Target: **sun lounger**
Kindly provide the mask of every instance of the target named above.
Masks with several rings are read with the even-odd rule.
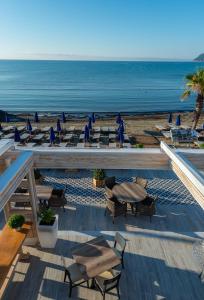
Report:
[[[109,143],[109,148],[117,148],[117,144],[115,143]]]
[[[91,143],[90,146],[92,148],[100,148],[100,144],[98,143]]]
[[[66,131],[69,132],[74,132],[75,130],[75,126],[71,126],[68,128],[66,128]]]
[[[77,148],[85,148],[85,143],[77,143]]]
[[[124,139],[127,143],[129,140],[129,136],[126,134],[124,134]]]
[[[12,139],[14,137],[14,133],[10,133],[5,135],[2,137],[5,139]]]
[[[36,146],[38,144],[34,143],[24,143],[26,144],[22,143],[14,143],[15,147],[18,148],[19,147],[20,148],[24,147],[27,148],[31,148]]]
[[[8,127],[3,127],[2,131],[6,133],[10,132],[10,131],[14,130],[14,126],[6,126]]]
[[[116,128],[114,127],[109,127],[109,132],[111,133],[115,133],[116,132]]]
[[[92,136],[93,140],[99,140],[100,138],[100,133],[94,133],[93,138]]]
[[[109,140],[115,140],[116,138],[116,134],[110,133],[109,136]]]
[[[48,126],[41,129],[42,134],[43,133],[46,133],[50,131],[50,127]]]
[[[41,141],[44,139],[45,135],[41,133],[42,134],[39,134],[33,137],[32,140],[33,141],[37,143],[43,142]]]
[[[80,140],[84,140],[84,136],[86,136],[84,134],[80,134],[79,138]]]
[[[59,145],[59,147],[63,147],[62,148],[67,146],[67,143],[65,143],[61,142]]]
[[[26,133],[22,134],[20,137],[21,141],[25,142],[26,141],[30,138],[30,134]]]
[[[109,127],[104,126],[102,127],[101,128],[102,133],[103,132],[107,132],[108,134],[109,130]]]
[[[131,148],[131,144],[129,143],[123,143],[123,148]]]
[[[73,134],[71,133],[72,134],[67,134],[63,137],[63,141],[69,141],[73,138]]]
[[[161,131],[161,133],[166,139],[170,139],[171,137],[171,132],[169,131]]]
[[[100,127],[93,127],[93,132],[96,133],[100,133],[101,129]]]
[[[164,125],[155,125],[155,128],[159,131],[165,131],[170,129],[170,126],[168,125],[164,126],[166,125],[162,126]]]
[[[27,128],[24,126],[20,126],[16,128],[19,130],[17,131],[21,132],[25,130]]]

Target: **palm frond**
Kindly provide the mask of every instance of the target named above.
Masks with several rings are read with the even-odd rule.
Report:
[[[181,95],[181,99],[184,100],[190,96],[191,92],[190,90],[185,90],[187,91],[183,91],[185,92]]]

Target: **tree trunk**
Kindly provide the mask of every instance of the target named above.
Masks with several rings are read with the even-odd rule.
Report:
[[[196,129],[196,127],[198,123],[200,116],[202,112],[204,99],[204,96],[200,94],[199,93],[196,100],[196,104],[194,114],[194,121],[192,127],[192,129]]]

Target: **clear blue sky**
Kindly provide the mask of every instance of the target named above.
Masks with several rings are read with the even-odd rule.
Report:
[[[89,0],[0,0],[0,58],[29,57],[49,57],[53,56],[60,57],[64,55],[80,57],[107,57],[154,58],[177,58],[190,59],[204,51],[204,37],[203,33],[204,23],[204,0]]]

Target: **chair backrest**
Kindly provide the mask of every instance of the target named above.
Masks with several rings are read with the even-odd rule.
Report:
[[[135,182],[140,185],[144,188],[146,188],[148,183],[147,179],[142,178],[140,177],[136,177]]]
[[[125,250],[126,245],[126,241],[122,235],[118,232],[116,232],[115,237],[115,247],[120,251],[123,253]]]
[[[61,258],[62,264],[69,279],[69,282],[72,283],[73,283],[70,272],[69,271],[66,265],[66,262],[64,257],[62,255]]]
[[[114,186],[116,182],[115,181],[115,176],[111,176],[113,177],[109,177],[105,178],[105,186],[109,188],[110,189],[112,189]]]
[[[104,287],[105,291],[109,291],[113,289],[119,285],[120,278],[121,276],[121,272],[119,271],[118,270],[116,274],[113,278],[104,280]]]

